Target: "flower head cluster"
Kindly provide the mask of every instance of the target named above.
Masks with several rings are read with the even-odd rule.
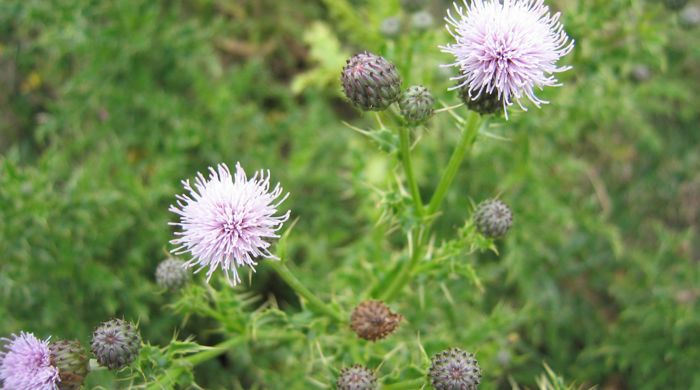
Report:
[[[60,381],[58,368],[52,366],[48,340],[39,340],[33,334],[23,332],[18,336],[13,334],[10,339],[4,338],[0,340],[4,344],[0,350],[0,388],[16,390],[53,390],[57,388]]]
[[[240,282],[238,267],[247,266],[252,268],[257,264],[255,259],[259,257],[277,259],[269,252],[270,243],[266,240],[279,237],[276,233],[289,216],[289,212],[276,216],[277,208],[286,198],[288,194],[279,199],[283,191],[279,184],[270,190],[270,172],[259,171],[252,178],[248,178],[239,163],[233,176],[225,164],[219,164],[217,169],[209,168],[210,174],[208,180],[199,172],[193,188],[188,181],[183,181],[184,188],[190,194],[178,195],[177,205],[171,205],[170,210],[180,216],[180,222],[170,223],[182,229],[175,233],[178,237],[170,242],[179,246],[172,251],[177,254],[190,253],[193,258],[184,264],[189,267],[198,266],[197,272],[208,266],[207,281],[219,267],[225,272],[230,284],[235,285]]]
[[[453,78],[459,82],[453,89],[461,88],[466,86],[472,99],[477,99],[484,93],[490,94],[496,92],[503,105],[505,111],[515,100],[522,109],[526,110],[521,101],[525,97],[537,106],[548,103],[536,97],[534,90],[549,86],[560,86],[553,74],[569,70],[569,66],[557,67],[558,60],[573,49],[574,43],[565,32],[559,20],[561,14],[550,15],[549,9],[542,0],[464,0],[464,7],[454,4],[456,15],[449,11],[446,18],[448,30],[457,42],[440,47],[444,52],[452,54],[455,58],[455,62],[445,66],[456,66],[461,74]]]

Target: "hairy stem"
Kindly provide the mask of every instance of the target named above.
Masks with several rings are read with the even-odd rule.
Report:
[[[324,302],[310,291],[288,268],[282,261],[268,261],[267,264],[273,268],[282,279],[294,289],[296,293],[308,301],[310,308],[320,314],[323,314],[338,322],[343,322],[345,319],[343,315],[337,310]]]
[[[433,214],[438,211],[447,192],[454,179],[467,151],[469,151],[475,140],[481,126],[485,122],[477,112],[470,112],[465,128],[462,132],[459,142],[449,160],[448,165],[441,178],[427,208],[428,214]]]
[[[411,233],[411,248],[409,260],[403,264],[399,270],[389,282],[386,289],[382,290],[380,299],[389,302],[395,298],[395,297],[409,281],[410,277],[420,258],[422,251],[422,238],[420,232],[415,228]]]
[[[473,144],[484,121],[477,113],[471,111],[464,128],[462,132],[458,143],[439,182],[435,192],[426,210],[422,211],[420,215],[424,212],[431,215],[437,212],[448,191],[465,156]],[[391,276],[387,283],[387,287],[381,292],[380,298],[386,301],[391,301],[410,281],[423,252],[424,240],[429,234],[431,222],[425,222],[422,227],[411,231],[411,248],[409,260],[403,263],[396,273]],[[413,182],[417,194],[417,186],[413,177],[409,160],[408,166],[404,165],[414,200],[419,199],[422,207],[422,201],[413,192]],[[404,138],[407,138],[407,129],[402,128],[401,143],[402,156],[404,156]]]
[[[173,366],[167,370],[159,377],[157,382],[149,384],[146,388],[148,390],[157,390],[170,389],[174,387],[180,375],[190,368],[219,356],[239,345],[246,343],[248,339],[247,335],[242,334],[233,337],[205,350],[176,360]],[[299,336],[275,332],[273,333],[258,334],[257,338],[263,339],[267,341],[273,340],[276,341],[291,339]]]
[[[228,350],[236,346],[245,342],[246,338],[241,336],[237,336],[231,338],[216,345],[208,349],[194,354],[186,357],[182,360],[194,366],[218,356],[224,353]]]
[[[223,354],[230,349],[238,345],[245,343],[246,339],[244,335],[238,335],[203,351],[194,354],[180,359],[174,362],[174,366],[165,371],[165,373],[159,377],[157,382],[151,384],[145,389],[150,390],[155,390],[170,389],[174,387],[180,375],[188,369],[188,367],[192,367],[202,363]]]

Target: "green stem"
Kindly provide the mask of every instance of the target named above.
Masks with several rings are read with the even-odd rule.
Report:
[[[222,354],[234,347],[245,342],[247,338],[240,336],[236,336],[238,337],[233,337],[214,346],[210,348],[205,350],[186,357],[182,360],[193,366],[195,366],[205,361],[209,360]]]
[[[416,378],[418,379],[407,380],[390,384],[382,385],[380,390],[412,390],[421,388],[425,383],[425,378]]]
[[[284,281],[292,287],[297,293],[308,301],[312,309],[314,309],[321,314],[327,315],[332,319],[339,322],[343,322],[345,319],[343,315],[337,310],[325,303],[315,295],[297,278],[292,273],[281,260],[279,261],[269,261],[265,263],[270,265]]]
[[[410,155],[410,138],[409,129],[405,126],[401,126],[399,131],[400,133],[400,151],[401,153],[400,158],[407,178],[407,182],[411,192],[411,194],[418,216],[423,216],[423,204],[416,179],[415,178]]]
[[[146,390],[155,390],[170,389],[174,387],[180,375],[189,368],[197,365],[223,354],[233,348],[248,341],[247,335],[238,335],[205,350],[183,358],[178,359],[172,367],[165,371],[163,375],[159,376],[158,381],[149,385]],[[281,334],[277,332],[258,335],[257,338],[267,340],[283,340],[291,338],[298,337],[290,334]]]
[[[438,211],[457,172],[466,153],[472,146],[481,126],[485,122],[477,112],[471,112],[467,120],[466,127],[462,132],[460,140],[453,153],[433,195],[427,209],[428,214],[433,214]]]
[[[166,370],[164,374],[159,376],[158,381],[149,385],[146,390],[155,390],[170,389],[174,387],[181,374],[189,367],[193,367],[199,364],[216,357],[224,353],[230,349],[240,344],[245,343],[246,339],[242,334],[231,338],[208,349],[177,360],[177,363],[172,367]]]
[[[464,129],[461,134],[460,139],[439,182],[435,192],[425,212],[430,216],[438,210],[448,191],[465,156],[466,152],[470,150],[484,121],[477,113],[471,112]],[[428,234],[431,222],[427,222],[422,228],[422,232],[414,229],[411,233],[412,241],[412,249],[409,261],[405,262],[397,272],[387,282],[388,287],[381,292],[380,299],[390,301],[409,283],[423,252],[423,240]],[[412,177],[410,162],[406,170],[408,178]],[[401,137],[402,155],[403,155],[404,135],[402,131]]]
[[[389,282],[387,288],[382,291],[380,299],[384,301],[389,302],[395,298],[395,297],[408,282],[413,271],[418,263],[421,255],[422,247],[421,243],[422,238],[419,232],[414,229],[411,233],[412,249],[409,261],[405,262],[398,272]]]

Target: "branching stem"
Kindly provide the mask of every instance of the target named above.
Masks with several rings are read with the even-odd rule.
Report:
[[[346,321],[344,317],[339,311],[325,303],[306,287],[291,271],[283,262],[283,261],[268,261],[267,264],[274,269],[277,273],[295,292],[308,301],[310,308],[320,314],[326,315],[335,321],[340,322]]]

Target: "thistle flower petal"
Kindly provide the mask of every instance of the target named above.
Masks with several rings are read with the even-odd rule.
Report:
[[[49,340],[40,340],[30,333],[21,332],[19,336],[14,334],[9,338],[0,339],[3,345],[0,349],[0,389],[15,390],[56,390],[60,381],[58,369],[51,365],[50,359]]]
[[[572,51],[575,42],[566,34],[560,21],[560,12],[551,15],[543,0],[473,0],[469,3],[464,0],[464,7],[454,3],[454,14],[448,9],[446,28],[457,42],[441,46],[442,51],[454,55],[455,62],[443,66],[453,66],[459,69],[460,75],[452,78],[458,84],[450,89],[468,88],[468,94],[474,101],[484,94],[496,93],[502,103],[507,118],[507,107],[515,102],[524,110],[528,110],[522,103],[523,98],[529,100],[538,107],[549,102],[536,97],[535,90],[548,86],[561,86],[554,74],[569,70],[571,66],[557,66],[558,60]]]
[[[219,164],[216,169],[210,167],[208,179],[198,172],[193,187],[188,180],[181,182],[188,194],[177,195],[177,205],[171,205],[169,210],[180,217],[180,221],[169,223],[181,229],[174,234],[178,237],[170,242],[178,246],[171,251],[176,254],[189,253],[193,258],[185,263],[185,267],[197,267],[196,273],[207,267],[207,282],[218,268],[222,269],[231,285],[240,284],[239,267],[249,267],[254,271],[257,258],[279,259],[269,251],[270,244],[269,239],[278,238],[277,232],[289,217],[289,211],[282,215],[275,215],[280,204],[287,198],[288,194],[282,195],[283,191],[279,183],[270,189],[270,172],[261,170],[249,179],[238,162],[234,176],[225,164]]]

